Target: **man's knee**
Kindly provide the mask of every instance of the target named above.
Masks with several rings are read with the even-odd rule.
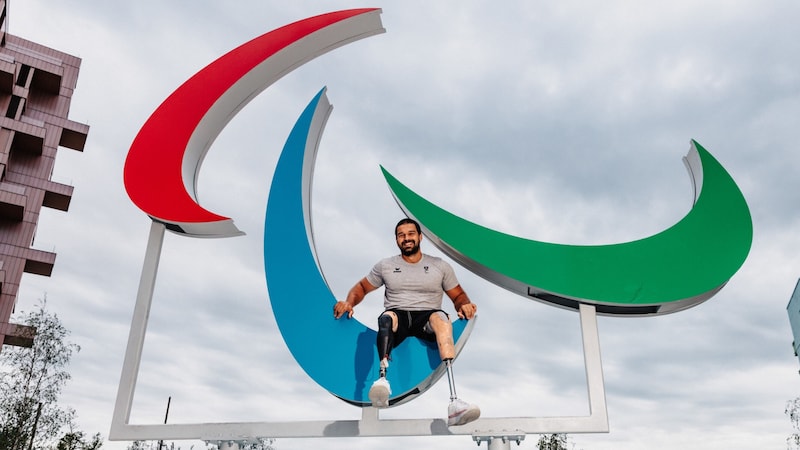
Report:
[[[387,312],[378,317],[378,331],[376,339],[377,348],[380,360],[388,359],[395,344],[394,333],[397,329],[396,320],[396,316],[392,313]],[[385,366],[382,366],[381,376],[385,376]]]
[[[384,329],[387,331],[396,332],[398,327],[398,321],[397,317],[395,313],[388,310],[379,316],[378,323],[379,329]]]
[[[437,334],[442,333],[452,333],[452,325],[449,320],[448,316],[442,311],[437,311],[431,314],[426,325],[426,332]]]

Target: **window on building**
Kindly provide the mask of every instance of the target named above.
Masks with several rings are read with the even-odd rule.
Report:
[[[6,113],[6,117],[9,118],[16,119],[18,110],[20,106],[21,102],[21,97],[14,95],[12,95],[7,112]]]
[[[22,64],[17,78],[16,84],[17,86],[26,87],[27,82],[31,68],[31,67],[25,64]]]

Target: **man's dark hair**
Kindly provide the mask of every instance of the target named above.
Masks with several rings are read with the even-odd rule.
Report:
[[[395,228],[395,236],[397,233],[397,229],[398,231],[399,226],[406,224],[413,224],[415,227],[418,234],[421,234],[421,229],[419,223],[412,219],[408,218],[402,218],[397,224]]]

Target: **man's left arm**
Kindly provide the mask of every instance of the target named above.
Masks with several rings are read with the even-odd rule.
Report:
[[[461,286],[457,284],[457,286],[444,292],[446,293],[453,303],[456,310],[460,319],[472,319],[476,313],[477,309],[477,306],[471,302],[468,296]]]

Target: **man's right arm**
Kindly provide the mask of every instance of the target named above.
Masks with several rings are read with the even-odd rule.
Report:
[[[346,300],[337,302],[334,308],[334,316],[337,320],[345,314],[347,314],[347,318],[351,318],[353,314],[353,308],[361,302],[368,293],[373,291],[378,288],[374,286],[365,277],[353,286],[348,293]]]

